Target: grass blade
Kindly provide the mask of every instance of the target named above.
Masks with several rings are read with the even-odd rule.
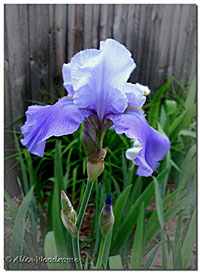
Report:
[[[63,175],[62,163],[61,142],[56,141],[56,145],[55,154],[54,167],[55,181],[54,185],[53,204],[52,208],[53,224],[53,228],[55,239],[56,246],[59,257],[71,257],[69,256],[69,252],[71,249],[71,241],[67,241],[66,239],[67,237],[66,233],[67,233],[62,223],[61,218],[61,209],[60,200],[61,190],[64,190]],[[69,265],[70,264],[66,263],[65,268],[69,269]]]
[[[156,206],[158,217],[160,224],[160,225],[163,230],[164,226],[164,221],[163,210],[163,206],[160,192],[159,185],[159,184],[156,178],[153,176],[155,190],[156,202]]]
[[[192,81],[189,89],[187,97],[185,103],[185,107],[188,108],[192,106],[195,102],[196,96],[196,74]]]
[[[115,234],[116,229],[119,225],[121,217],[122,213],[123,215],[123,210],[125,206],[126,201],[130,192],[130,190],[132,186],[133,185],[129,185],[129,186],[125,188],[125,190],[121,193],[116,202],[114,208],[113,212],[115,217],[115,221],[113,227],[113,233]]]
[[[156,247],[155,247],[148,259],[145,264],[143,268],[145,270],[150,269],[150,267],[155,257],[160,246],[160,244]]]
[[[163,270],[167,269],[167,253],[165,241],[164,231],[162,229],[161,234],[161,238],[162,254],[162,269],[165,269]]]
[[[9,208],[13,213],[15,216],[17,213],[17,208],[15,204],[10,196],[6,190],[4,188],[4,198],[6,199],[7,203],[7,204]]]
[[[181,200],[172,207],[165,212],[164,215],[164,224],[165,224],[175,215],[185,207],[189,205],[193,200],[195,195],[193,194],[192,194]],[[157,221],[155,221],[148,230],[148,235],[146,232],[145,237],[145,244],[147,247],[161,230],[161,228]]]
[[[188,231],[185,237],[182,247],[182,265],[185,270],[186,268],[188,263],[193,249],[196,237],[196,208],[193,213],[191,221],[189,226]]]
[[[174,79],[172,77],[170,80],[163,85],[155,95],[151,101],[152,105],[150,108],[148,116],[148,122],[151,126],[155,128],[158,119],[161,99],[162,99],[165,92],[170,85]]]
[[[21,169],[23,181],[24,190],[25,194],[28,192],[29,186],[28,177],[26,171],[25,164],[22,154],[19,144],[16,134],[14,134],[15,141],[18,153],[18,156]]]
[[[12,260],[21,255],[22,255],[23,246],[23,242],[25,234],[26,224],[26,218],[29,208],[31,201],[33,197],[33,185],[25,197],[20,206],[18,209],[17,213],[13,230],[13,232],[10,245],[10,255],[12,259]],[[21,267],[21,263],[18,262],[18,261],[10,263],[10,268],[13,269],[20,269]]]
[[[127,211],[126,216],[121,225],[119,229],[112,242],[111,251],[112,254],[118,253],[117,252],[126,240],[126,239],[130,234],[136,224],[138,211],[143,201],[145,202],[145,206],[147,206],[151,200],[153,196],[154,192],[154,182],[152,181],[146,188],[136,201],[129,209],[129,211]],[[157,179],[159,183],[160,184],[168,173],[170,168],[166,168],[158,175]]]
[[[58,257],[54,235],[54,233],[55,232],[51,231],[46,234],[44,242],[44,248],[45,258],[50,259],[48,260],[53,260],[53,258]],[[54,270],[65,269],[65,267],[63,263],[61,262],[47,262],[48,271],[49,270]]]
[[[142,265],[143,253],[143,245],[144,239],[143,241],[144,231],[144,201],[141,206],[139,215],[137,223],[136,232],[134,236],[134,241],[132,251],[131,260],[129,269],[141,269]]]

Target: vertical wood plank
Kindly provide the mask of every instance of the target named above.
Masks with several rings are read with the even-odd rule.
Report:
[[[8,69],[9,85],[11,97],[10,97],[13,116],[13,120],[23,115],[25,107],[29,104],[25,101],[30,98],[30,90],[29,67],[29,61],[28,24],[28,10],[27,5],[19,4],[21,5],[17,5],[9,4],[11,5],[6,5],[5,22],[7,29],[7,47],[8,55],[7,57]]]
[[[4,19],[5,25],[5,67],[4,65],[5,73],[5,78],[4,76],[5,84],[4,94],[5,104],[5,114],[4,118],[5,126],[17,118],[24,115],[24,111],[27,107],[28,103],[27,101],[30,97],[29,61],[28,31],[28,9],[27,5],[15,5],[7,4],[5,7]],[[17,175],[17,167],[8,172],[9,168],[15,163],[15,160],[10,159],[5,161],[5,174],[8,173],[5,177],[5,187],[11,196],[18,194],[19,190],[16,179]],[[15,145],[13,136],[11,133],[5,132],[5,142],[4,146],[5,150],[5,156],[10,156],[13,152],[13,150],[10,152],[6,149],[14,149]],[[19,122],[14,125],[5,128],[12,131],[15,129],[19,131],[20,124]]]
[[[179,78],[181,77],[181,73],[183,65],[185,59],[184,52],[185,45],[187,37],[186,28],[190,19],[189,17],[190,5],[181,5],[181,14],[179,32],[177,33],[178,37],[177,48],[175,57],[174,70],[176,77]]]
[[[126,40],[126,29],[127,19],[128,9],[128,5],[122,4],[116,4],[114,10],[114,17],[113,34],[113,38],[124,44]]]
[[[112,38],[113,26],[113,18],[114,6],[110,4],[103,4],[101,5],[100,6],[100,14],[99,29],[99,33],[100,41],[104,40],[108,38]]]
[[[169,52],[169,63],[167,71],[169,75],[173,75],[174,71],[174,66],[176,51],[177,47],[178,37],[177,33],[179,32],[180,23],[181,11],[181,5],[174,5],[174,15],[172,21],[171,36]]]
[[[92,32],[92,47],[94,48],[98,48],[99,42],[99,20],[100,6],[99,4],[95,4],[94,6],[93,4],[93,15]]]
[[[40,91],[49,92],[50,85],[49,84],[49,48],[48,33],[49,27],[48,23],[49,19],[49,14],[48,5],[44,4],[45,5],[38,5],[32,4],[28,6],[29,18],[29,46],[30,56],[29,54],[30,62],[30,72],[31,94],[33,100],[41,101],[43,96]]]
[[[196,38],[197,32],[196,34],[197,18],[197,9],[196,5],[190,5],[189,8],[189,13],[188,17],[189,19],[185,29],[186,35],[186,39],[184,51],[184,57],[182,69],[180,77],[185,80],[185,84],[189,84],[188,80],[189,81],[194,76],[189,76],[195,74],[196,66]]]
[[[163,84],[167,79],[168,78],[164,79],[164,77],[167,72],[169,61],[169,53],[171,37],[172,33],[171,33],[175,7],[174,5],[165,5],[163,8],[163,12],[161,24],[159,41],[159,58],[158,77],[158,82],[161,84]]]
[[[67,62],[67,9],[67,5],[60,4],[56,5],[49,5],[49,61],[49,71],[50,91],[52,96],[60,96],[56,88],[59,88],[62,93],[65,94],[65,90],[63,87],[62,69],[62,65]]]
[[[153,5],[152,16],[152,33],[153,39],[150,53],[149,62],[149,79],[148,84],[150,87],[152,91],[156,91],[158,83],[157,78],[158,69],[159,61],[159,43],[160,31],[164,5]]]
[[[71,57],[76,53],[83,49],[83,25],[84,21],[83,14],[83,5],[81,4],[70,4],[68,7],[68,59],[70,62]]]
[[[91,48],[92,46],[92,32],[93,24],[92,26],[93,16],[93,5],[89,4],[85,4],[87,5],[84,5],[84,28],[83,37],[84,35],[83,43],[83,47],[84,49]]]

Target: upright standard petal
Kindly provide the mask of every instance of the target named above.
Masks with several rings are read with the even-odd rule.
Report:
[[[71,59],[71,76],[73,87],[75,91],[74,97],[74,101],[77,106],[95,110],[100,120],[101,120],[109,113],[120,113],[124,112],[127,106],[127,98],[124,92],[118,89],[118,84],[125,84],[136,65],[131,57],[131,53],[122,45],[116,41],[108,38],[105,42],[101,42],[100,50],[85,50],[78,53]]]
[[[78,109],[74,104],[72,99],[65,97],[53,105],[49,105],[45,106],[34,105],[29,107],[26,113],[26,117],[27,119],[23,127],[20,128],[25,138],[21,140],[21,143],[28,148],[29,151],[34,154],[42,157],[44,153],[45,144],[47,139],[52,136],[58,136],[70,134],[77,130],[80,124],[87,116],[91,115],[91,112],[87,110]]]
[[[141,112],[134,110],[127,110],[124,114],[118,115],[109,115],[108,118],[113,121],[114,125],[111,129],[115,129],[116,133],[120,134],[125,133],[127,137],[132,138],[137,138],[141,146],[141,150],[139,151],[137,156],[134,160],[135,164],[139,166],[137,170],[136,173],[141,176],[151,176],[153,172],[159,165],[159,161],[163,159],[168,151],[170,146],[170,142],[168,138],[164,135],[155,130],[150,126],[148,124],[144,116]]]

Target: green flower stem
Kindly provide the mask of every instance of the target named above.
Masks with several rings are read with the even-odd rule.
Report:
[[[79,211],[76,225],[79,231],[80,231],[80,228],[84,214],[89,200],[92,189],[93,183],[93,181],[88,181],[87,184],[86,188],[81,204],[81,206]]]
[[[76,225],[78,232],[77,236],[72,238],[73,249],[73,253],[75,258],[79,258],[79,262],[75,264],[77,269],[82,269],[82,265],[80,256],[79,241],[79,235],[80,229],[82,222],[83,217],[91,194],[92,188],[94,183],[93,182],[88,180],[87,183],[86,189],[83,197],[78,215]],[[99,143],[100,149],[102,149],[103,139],[105,132],[106,131],[102,131],[100,135]],[[103,247],[104,249],[104,246]]]
[[[78,259],[78,261],[74,264],[76,264],[76,268],[79,269],[83,269],[82,266],[82,264],[80,255],[79,244],[79,233],[76,237],[72,236],[72,240],[73,250],[74,258]]]
[[[100,249],[97,262],[96,267],[96,269],[102,269],[102,265],[101,267],[102,263],[102,260],[105,246],[106,238],[103,238],[102,236],[101,242]]]
[[[99,140],[99,149],[101,150],[103,146],[103,141],[105,134],[106,130],[101,130]]]

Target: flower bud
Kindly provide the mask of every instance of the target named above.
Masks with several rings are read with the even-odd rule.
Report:
[[[114,221],[114,216],[112,211],[111,200],[111,196],[110,194],[107,198],[105,203],[100,214],[100,226],[102,237],[105,238],[108,234],[112,228]]]
[[[106,149],[102,149],[102,150],[96,152],[88,156],[87,168],[88,180],[89,182],[93,181],[103,172],[104,168],[104,159],[106,155]]]
[[[62,206],[61,213],[61,218],[64,225],[66,229],[70,232],[72,236],[76,236],[78,232],[76,225],[77,218],[75,210],[74,210],[72,205],[69,199],[63,190],[62,192],[61,190],[61,208]]]

